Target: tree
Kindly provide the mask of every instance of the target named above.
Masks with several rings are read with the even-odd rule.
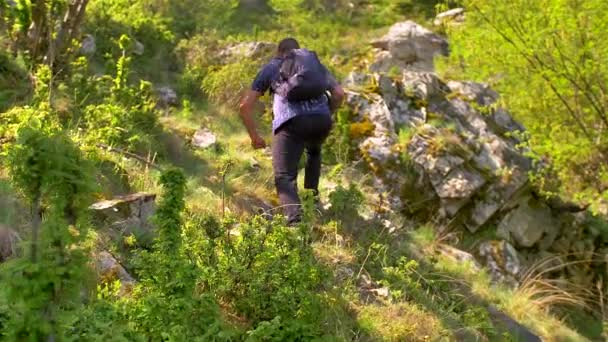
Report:
[[[549,177],[536,177],[544,190],[562,193],[586,202],[608,197],[608,110],[608,65],[603,62],[608,52],[608,41],[604,38],[608,27],[608,2],[601,0],[540,0],[531,2],[524,0],[503,1],[465,0],[463,5],[468,9],[466,25],[449,29],[452,38],[454,62],[464,61],[462,70],[457,71],[467,77],[482,80],[494,79],[494,85],[503,95],[502,103],[528,128],[527,136],[531,154],[538,160],[550,161]]]
[[[43,62],[49,65],[64,62],[71,42],[79,37],[81,27],[89,0],[32,0],[31,2],[21,1],[8,6],[4,0],[0,6],[0,29],[13,40],[13,46],[17,49],[27,51],[30,58],[33,63]]]

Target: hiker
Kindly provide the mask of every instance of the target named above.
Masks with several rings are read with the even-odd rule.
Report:
[[[307,155],[305,174],[304,187],[313,191],[318,202],[318,188],[321,169],[321,150],[322,144],[329,134],[332,127],[332,115],[342,103],[344,98],[344,91],[327,69],[322,65],[314,52],[300,48],[299,44],[294,38],[286,38],[279,43],[276,56],[260,70],[240,105],[240,115],[251,139],[253,149],[266,148],[266,143],[257,131],[253,116],[253,110],[259,98],[268,90],[273,94],[273,128],[272,154],[275,183],[282,208],[290,226],[301,220],[301,208],[297,188],[297,178],[299,161],[305,149]]]

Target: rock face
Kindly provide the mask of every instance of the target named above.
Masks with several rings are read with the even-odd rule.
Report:
[[[137,193],[118,197],[111,200],[107,200],[95,203],[89,207],[99,228],[108,228],[116,240],[120,240],[122,237],[131,235],[135,236],[138,242],[143,245],[150,244],[154,236],[154,227],[150,220],[155,211],[155,201],[156,195],[145,193]]]
[[[436,34],[409,21],[393,25],[387,35],[371,44],[379,49],[376,60],[366,72],[353,72],[345,78],[346,102],[352,112],[351,138],[358,147],[358,152],[375,177],[373,184],[381,196],[388,199],[393,211],[404,213],[412,218],[432,217],[445,226],[458,227],[472,234],[482,229],[496,229],[496,237],[503,240],[485,242],[476,254],[491,271],[495,280],[515,285],[524,265],[519,254],[525,254],[525,260],[534,262],[541,253],[570,254],[590,261],[594,252],[608,251],[608,234],[595,234],[589,239],[581,239],[592,230],[585,213],[573,214],[554,209],[550,201],[539,199],[529,184],[528,174],[532,169],[532,163],[519,146],[520,141],[510,133],[525,130],[505,109],[495,106],[500,96],[486,84],[467,81],[445,81],[432,71],[434,56],[447,54],[447,42]],[[565,275],[588,280],[589,271],[568,270]]]

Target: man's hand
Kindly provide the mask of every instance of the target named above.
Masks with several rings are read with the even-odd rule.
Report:
[[[262,149],[266,147],[266,143],[264,139],[258,134],[255,134],[251,136],[251,143],[253,148],[256,149]]]

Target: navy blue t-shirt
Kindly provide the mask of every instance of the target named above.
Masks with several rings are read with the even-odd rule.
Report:
[[[329,100],[327,96],[323,95],[318,98],[304,101],[292,102],[288,102],[286,98],[273,91],[278,87],[280,80],[280,68],[282,59],[275,57],[259,71],[252,85],[252,90],[259,92],[263,94],[270,89],[273,93],[273,133],[286,122],[296,116],[301,115],[315,114],[330,115],[330,111]],[[334,87],[337,83],[334,77],[327,71],[330,87]]]

